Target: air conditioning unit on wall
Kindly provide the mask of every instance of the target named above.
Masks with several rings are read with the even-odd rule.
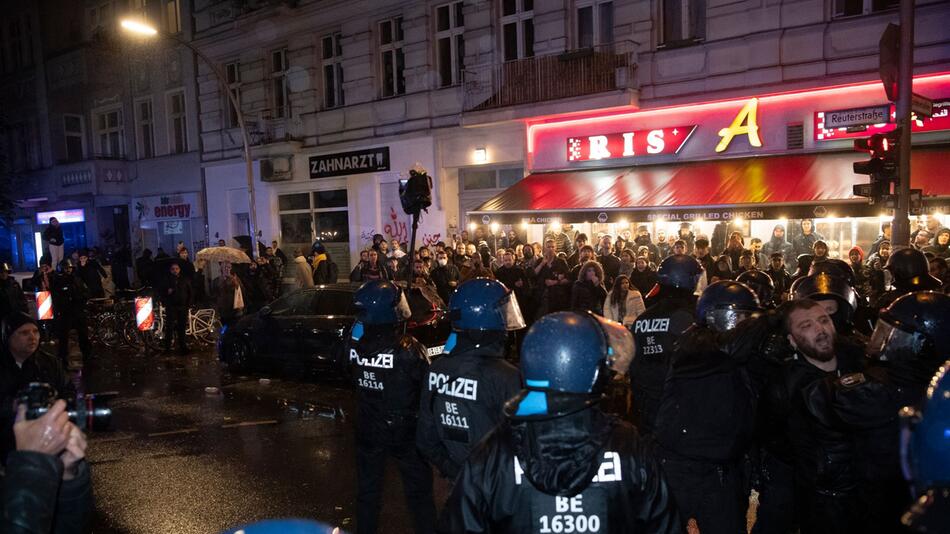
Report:
[[[293,179],[292,170],[292,162],[293,156],[289,155],[285,156],[273,156],[260,160],[261,181],[265,182],[272,182],[289,181]]]

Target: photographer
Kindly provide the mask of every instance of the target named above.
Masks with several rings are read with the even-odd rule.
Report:
[[[13,431],[14,416],[13,407],[17,392],[32,382],[44,382],[49,384],[59,392],[59,397],[66,400],[75,396],[75,390],[66,373],[56,357],[39,350],[39,332],[37,323],[32,317],[24,313],[16,313],[6,318],[2,325],[2,347],[0,347],[0,462],[4,461],[6,457],[15,447]]]
[[[8,533],[51,533],[62,534],[83,532],[92,508],[92,489],[88,465],[84,460],[87,443],[82,433],[68,418],[65,401],[57,400],[47,413],[35,420],[26,420],[26,406],[20,405],[13,430],[16,438],[16,450],[9,455],[2,483],[2,498],[3,516],[0,522],[0,531]]]

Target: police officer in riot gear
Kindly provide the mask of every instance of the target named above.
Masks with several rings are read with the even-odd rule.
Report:
[[[873,305],[877,309],[885,309],[900,296],[917,291],[940,290],[942,285],[941,281],[929,274],[929,263],[923,252],[913,248],[902,248],[891,253],[884,268],[891,273],[893,289],[885,292]]]
[[[765,272],[758,269],[751,269],[740,274],[735,281],[745,284],[755,292],[760,304],[764,308],[774,308],[775,304],[774,285],[771,276]]]
[[[416,448],[415,441],[419,395],[428,366],[424,347],[411,336],[403,335],[401,325],[411,314],[404,294],[399,287],[385,280],[366,282],[354,295],[356,322],[352,328],[347,352],[354,382],[358,393],[358,413],[356,431],[358,486],[357,509],[357,533],[377,533],[386,460],[391,455],[397,461],[416,533],[432,532],[435,514],[432,490],[432,470]]]
[[[453,330],[446,344],[443,356],[432,363],[422,388],[417,439],[418,447],[444,476],[454,480],[473,446],[502,420],[504,403],[521,389],[520,371],[504,359],[507,331],[526,327],[515,294],[499,282],[485,278],[477,278],[465,282],[452,297],[448,308]]]
[[[12,267],[7,263],[0,263],[0,321],[10,315],[19,312],[26,312],[27,308],[22,289],[15,279],[12,276]]]
[[[604,413],[597,407],[613,372],[623,372],[634,352],[632,335],[620,325],[589,313],[559,312],[542,317],[528,330],[522,347],[521,366],[527,388],[506,405],[506,419],[477,446],[466,461],[440,519],[439,532],[451,533],[490,532],[497,534],[536,532],[668,533],[684,531],[661,470],[632,426]]]
[[[811,412],[827,426],[853,434],[852,439],[856,442],[861,506],[866,512],[861,516],[865,523],[862,532],[900,532],[899,518],[909,503],[910,493],[903,481],[899,460],[899,427],[896,415],[903,406],[919,406],[935,371],[950,355],[950,296],[929,291],[923,291],[901,296],[881,313],[866,349],[872,363],[861,371],[838,377],[831,377],[810,386],[805,393]]]
[[[701,265],[692,255],[674,255],[664,259],[658,270],[658,291],[645,312],[638,316],[631,329],[636,341],[636,355],[630,369],[630,375],[633,410],[633,423],[644,436],[653,432],[655,418],[674,345],[683,332],[692,325],[696,299],[694,293],[704,270]]]
[[[89,340],[85,306],[89,296],[88,288],[75,273],[75,266],[72,260],[68,258],[61,261],[59,272],[54,279],[54,284],[51,291],[52,303],[55,315],[58,344],[58,355],[65,369],[69,369],[69,335],[72,330],[76,331],[81,354],[85,360],[91,355],[91,344]]]
[[[950,427],[950,359],[942,365],[932,381],[933,387],[929,389],[923,407],[919,410],[906,406],[901,412],[902,433],[901,448],[901,459],[905,474],[911,484],[916,502],[902,517],[901,523],[918,533],[950,532],[950,462],[946,461],[950,453],[950,442],[946,435],[946,429]]]
[[[748,495],[743,481],[742,460],[752,440],[755,408],[754,389],[745,367],[733,359],[724,341],[738,324],[760,311],[758,299],[749,287],[736,281],[722,280],[709,285],[699,298],[696,308],[696,325],[685,332],[672,356],[656,421],[657,452],[684,522],[694,519],[702,533],[736,533],[744,530]]]

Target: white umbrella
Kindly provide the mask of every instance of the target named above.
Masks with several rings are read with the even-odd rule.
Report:
[[[211,247],[205,248],[197,252],[196,257],[197,260],[203,260],[209,262],[228,262],[234,264],[244,263],[246,264],[252,262],[245,252],[237,248],[222,246]]]

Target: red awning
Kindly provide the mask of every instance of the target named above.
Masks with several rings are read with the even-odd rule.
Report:
[[[704,207],[780,208],[786,216],[796,216],[787,207],[796,206],[811,211],[818,205],[846,204],[860,212],[867,201],[852,195],[853,184],[867,182],[867,177],[854,174],[851,163],[867,158],[857,152],[727,159],[611,170],[586,170],[532,174],[468,214],[473,221],[514,223],[530,219],[570,218],[569,213],[591,220],[618,218],[614,212],[666,212]],[[949,197],[950,190],[950,149],[940,148],[915,148],[912,154],[912,187],[922,189],[924,196]],[[807,212],[803,217],[815,216]],[[747,218],[772,218],[751,216]],[[880,213],[880,206],[873,213]]]

